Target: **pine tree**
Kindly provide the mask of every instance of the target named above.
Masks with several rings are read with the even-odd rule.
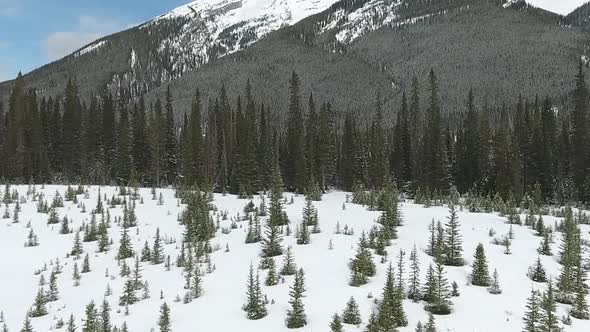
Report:
[[[171,332],[172,330],[171,325],[170,310],[166,302],[165,302],[161,305],[160,312],[160,316],[158,322],[160,332]]]
[[[20,331],[21,332],[34,332],[29,316],[29,314],[27,314],[25,320],[23,324],[23,326]]]
[[[281,269],[280,274],[285,276],[288,275],[295,275],[297,272],[297,267],[294,261],[293,255],[292,252],[292,248],[289,246],[287,249],[286,253],[283,260],[283,265]]]
[[[573,165],[574,181],[576,188],[582,199],[588,199],[583,194],[585,191],[584,184],[587,179],[588,158],[590,151],[590,146],[588,142],[588,136],[590,131],[589,124],[589,108],[588,104],[589,96],[588,87],[585,78],[583,63],[580,60],[579,69],[576,78],[576,87],[574,91],[574,108],[571,120],[572,122],[572,129]]]
[[[553,284],[551,280],[548,283],[547,291],[543,295],[540,303],[540,307],[543,312],[541,320],[540,329],[541,332],[548,332],[559,331],[558,321],[558,317],[556,313],[556,304]]]
[[[86,317],[85,316],[84,324],[82,328],[82,332],[98,332],[99,330],[100,323],[98,314],[95,303],[92,300],[86,307],[85,313]]]
[[[59,298],[59,293],[57,283],[57,274],[55,268],[51,273],[50,275],[49,288],[46,294],[46,301],[49,302],[53,302],[58,300]]]
[[[545,270],[541,262],[541,260],[539,256],[532,268],[531,275],[532,276],[530,276],[533,281],[538,282],[545,282],[547,281],[546,274]]]
[[[429,317],[429,318],[424,330],[424,332],[437,332],[436,327],[434,315],[430,312],[428,313]]]
[[[144,246],[141,252],[141,260],[142,262],[151,261],[152,259],[152,257],[151,250],[147,241],[145,241]]]
[[[300,328],[307,325],[307,317],[305,313],[303,301],[304,294],[305,290],[304,279],[304,272],[301,268],[295,275],[294,284],[290,288],[290,298],[289,302],[291,306],[291,310],[288,311],[287,314],[286,324],[288,328]]]
[[[331,321],[330,326],[331,332],[343,332],[343,328],[341,319],[337,312],[335,313],[332,318],[332,323]]]
[[[538,253],[547,256],[552,256],[552,253],[550,243],[550,235],[552,235],[548,232],[543,232],[543,238],[540,244],[538,250],[537,248]]]
[[[268,269],[267,277],[265,281],[265,285],[268,286],[272,286],[277,284],[278,282],[278,278],[279,278],[276,271],[275,262],[273,258],[272,257],[267,259],[267,263]]]
[[[163,152],[164,168],[164,174],[166,177],[167,183],[173,183],[176,181],[178,166],[177,146],[176,127],[174,119],[174,113],[172,105],[173,101],[172,92],[171,94],[170,86],[167,87],[166,95],[165,114],[163,124],[163,132],[164,148]]]
[[[118,252],[117,257],[119,260],[123,260],[129,258],[133,256],[133,251],[130,237],[128,231],[128,229],[124,227],[122,233],[120,241],[120,244]]]
[[[361,318],[359,308],[357,303],[354,298],[354,297],[351,296],[347,303],[343,313],[342,316],[342,322],[346,324],[356,325],[360,325],[361,323]]]
[[[119,299],[119,305],[122,306],[128,306],[133,304],[137,302],[138,300],[135,293],[136,289],[136,287],[132,279],[128,278],[125,282],[123,292]]]
[[[490,281],[487,262],[483,245],[481,243],[477,245],[475,256],[474,254],[475,259],[473,265],[472,264],[473,269],[471,277],[471,281],[473,285],[479,286],[483,286],[485,287],[490,286]]]
[[[266,307],[264,300],[264,296],[261,291],[261,287],[258,274],[254,275],[254,269],[252,263],[250,266],[248,280],[246,296],[247,294],[247,301],[243,308],[247,313],[247,318],[253,320],[257,320],[262,318],[266,316],[267,312]]]
[[[415,244],[410,254],[410,272],[409,283],[408,298],[412,299],[415,303],[421,299],[420,284],[420,267],[417,249]]]
[[[81,242],[80,237],[79,231],[77,231],[74,240],[74,244],[72,250],[70,254],[74,256],[79,257],[83,252],[83,247]]]
[[[142,280],[141,270],[141,266],[138,258],[136,255],[135,263],[132,276],[134,290],[141,290],[144,286],[144,284]]]
[[[372,259],[372,255],[369,249],[366,246],[365,241],[362,236],[358,246],[356,257],[350,261],[349,266],[351,273],[351,277],[350,286],[359,286],[364,284],[368,281],[368,277],[374,276],[376,272],[376,268],[374,263]]]
[[[83,261],[82,269],[81,273],[87,273],[91,271],[90,269],[89,256],[87,253]]]
[[[430,295],[427,299],[428,304],[427,309],[434,314],[449,314],[451,310],[450,307],[451,303],[449,299],[451,296],[449,288],[448,281],[445,276],[444,266],[439,262],[437,262],[435,270],[429,271],[430,276],[426,276],[428,280],[427,285],[428,290],[424,293]]]
[[[492,284],[489,289],[489,292],[492,294],[501,294],[502,292],[501,287],[500,289],[498,274],[497,269],[495,269],[493,273],[492,280]]]
[[[152,264],[156,264],[154,265],[160,264],[164,262],[163,248],[162,247],[159,226],[156,231],[156,233],[152,252],[151,253],[151,258]]]
[[[449,206],[449,216],[447,217],[448,221],[445,226],[445,246],[447,253],[445,261],[447,265],[455,266],[459,266],[463,265],[462,250],[462,242],[460,232],[460,225],[458,221],[457,211],[454,204],[450,203]]]
[[[395,327],[406,326],[408,322],[403,309],[401,294],[396,290],[394,273],[393,268],[390,263],[388,270],[386,282],[383,291],[381,302],[380,300],[377,316],[377,323],[382,330],[387,331],[395,330]]]
[[[289,108],[287,128],[287,154],[285,179],[287,187],[294,191],[303,191],[307,182],[306,177],[305,141],[304,125],[301,101],[301,81],[299,76],[293,72],[289,81]]]
[[[46,306],[46,301],[45,294],[42,288],[38,290],[32,310],[30,314],[31,317],[40,317],[48,314]]]
[[[193,278],[193,283],[192,281],[191,288],[192,298],[196,299],[197,298],[201,297],[202,293],[203,293],[202,284],[202,274],[201,269],[197,263],[195,269],[195,270]]]
[[[73,272],[74,286],[78,286],[80,285],[81,275],[80,275],[77,263],[74,263]]]
[[[71,314],[68,321],[66,329],[66,332],[75,332],[77,331],[77,327],[75,321],[74,315],[72,314]]]
[[[542,315],[539,310],[540,308],[540,302],[539,295],[538,291],[532,288],[530,297],[528,298],[526,308],[527,310],[524,315],[523,320],[525,324],[524,332],[537,332],[541,331],[540,324],[542,319]]]
[[[264,257],[271,257],[278,256],[282,254],[282,247],[281,245],[282,237],[279,226],[274,224],[270,220],[267,226],[265,233],[265,237],[263,240],[263,247],[262,251]]]
[[[301,245],[305,245],[310,243],[311,239],[310,238],[310,232],[306,224],[302,223],[303,224],[298,225],[297,232],[296,231],[297,244]]]
[[[112,332],[112,326],[110,318],[110,306],[108,302],[105,297],[102,302],[100,316],[97,332]]]

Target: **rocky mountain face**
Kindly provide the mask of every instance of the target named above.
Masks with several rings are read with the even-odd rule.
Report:
[[[415,75],[423,81],[428,70],[433,67],[439,75],[444,104],[449,108],[462,106],[469,89],[473,87],[478,97],[490,101],[519,96],[549,95],[559,100],[569,93],[578,61],[588,53],[583,7],[566,18],[540,9],[521,5],[520,1],[472,0],[199,0],[178,8],[137,27],[101,39],[65,58],[34,71],[25,77],[27,84],[36,87],[41,95],[60,93],[69,77],[75,77],[80,85],[82,98],[105,88],[130,98],[146,93],[148,99],[160,96],[170,83],[175,93],[175,103],[179,110],[188,105],[195,88],[199,87],[205,95],[214,96],[224,83],[233,96],[243,90],[247,78],[259,88],[259,99],[272,108],[283,109],[286,105],[284,98],[290,71],[296,70],[302,77],[306,91],[313,91],[317,98],[332,101],[339,110],[359,110],[374,101],[377,93],[381,94],[387,107],[396,108],[399,97]],[[0,95],[7,93],[11,82],[0,83]]]

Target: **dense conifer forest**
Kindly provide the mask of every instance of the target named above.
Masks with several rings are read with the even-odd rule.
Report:
[[[313,91],[303,91],[300,77],[294,71],[289,78],[289,90],[284,92],[285,110],[270,109],[253,97],[255,88],[247,80],[237,100],[230,100],[224,86],[215,96],[202,96],[196,86],[191,109],[181,110],[182,119],[175,119],[173,106],[174,92],[168,89],[165,100],[131,100],[128,93],[121,91],[116,95],[105,92],[84,101],[79,94],[75,79],[70,80],[62,94],[47,98],[38,98],[32,88],[25,86],[21,76],[16,80],[9,100],[0,103],[0,153],[3,161],[0,167],[0,176],[4,181],[25,183],[80,183],[155,186],[186,186],[247,196],[270,188],[273,165],[279,166],[287,190],[298,192],[334,188],[351,191],[382,188],[390,179],[409,197],[436,199],[455,189],[462,194],[500,198],[517,203],[525,199],[561,204],[590,201],[590,120],[588,88],[583,67],[581,63],[578,74],[572,78],[572,112],[566,112],[554,107],[549,96],[522,97],[492,105],[478,99],[474,91],[465,91],[465,105],[457,105],[457,111],[441,109],[441,94],[434,68],[427,77],[415,78],[396,109],[384,109],[377,90],[374,103],[361,110],[337,112],[330,101],[314,99]],[[286,121],[276,121],[278,111],[288,113]]]

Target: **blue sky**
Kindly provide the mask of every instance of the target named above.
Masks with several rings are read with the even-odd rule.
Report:
[[[180,5],[190,2],[189,0],[36,0],[0,0],[0,82],[15,77],[20,69],[25,73],[68,54],[82,46],[100,37],[143,22],[153,17],[166,12]]]

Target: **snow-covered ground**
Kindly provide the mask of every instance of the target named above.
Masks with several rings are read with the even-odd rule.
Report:
[[[248,270],[251,263],[256,267],[260,260],[261,244],[244,244],[247,222],[240,222],[238,228],[225,235],[219,229],[211,243],[221,248],[210,255],[216,270],[204,276],[204,295],[188,304],[173,301],[185,294],[182,270],[173,264],[170,272],[164,266],[142,263],[143,280],[149,282],[151,297],[129,307],[129,316],[118,304],[125,279],[120,277],[116,257],[121,229],[113,220],[123,214],[121,206],[109,209],[113,222],[108,234],[114,243],[107,253],[97,253],[97,242],[84,243],[85,253],[90,253],[91,272],[82,274],[81,285],[75,288],[72,276],[74,257],[66,257],[72,248],[75,234],[59,235],[60,225],[47,225],[48,215],[37,213],[37,203],[29,197],[28,202],[21,204],[20,222],[15,224],[9,219],[0,219],[0,307],[10,331],[19,331],[39,288],[39,277],[33,273],[48,264],[44,277],[48,281],[52,266],[59,257],[64,272],[58,276],[59,300],[48,304],[49,315],[31,319],[36,332],[50,331],[60,317],[65,321],[73,313],[80,328],[86,304],[93,300],[99,305],[109,284],[114,293],[106,298],[112,307],[111,318],[117,327],[126,321],[131,332],[156,331],[160,305],[166,300],[171,309],[173,332],[201,331],[206,332],[269,332],[288,331],[284,323],[289,304],[289,290],[293,277],[286,277],[286,282],[271,287],[263,286],[263,291],[273,303],[268,305],[268,316],[258,321],[248,321],[243,310]],[[478,214],[461,211],[459,215],[466,266],[446,268],[448,280],[459,283],[460,296],[452,298],[454,305],[452,315],[436,317],[439,331],[493,331],[520,332],[523,327],[522,315],[532,286],[542,290],[546,285],[533,282],[525,275],[538,256],[536,249],[542,240],[526,227],[515,226],[511,255],[504,255],[504,247],[490,244],[489,229],[493,228],[499,236],[508,232],[509,226],[504,218],[494,214]],[[306,284],[305,302],[308,325],[299,331],[328,331],[332,315],[343,310],[350,296],[354,296],[360,306],[363,326],[345,325],[345,331],[362,331],[374,306],[374,298],[368,298],[369,293],[379,299],[384,284],[387,265],[379,262],[379,256],[374,255],[378,274],[367,284],[357,288],[349,286],[349,260],[354,256],[360,234],[371,229],[380,213],[347,202],[347,193],[335,192],[324,195],[322,202],[313,202],[318,210],[321,233],[312,235],[310,245],[296,245],[294,235],[284,237],[283,246],[293,245],[296,264],[305,270]],[[164,251],[174,262],[179,252],[184,227],[178,224],[177,218],[184,206],[179,206],[172,190],[156,190],[163,195],[164,205],[158,205],[148,189],[140,189],[144,204],[137,203],[138,226],[130,231],[136,252],[140,253],[146,239],[151,246],[157,227],[167,241]],[[398,228],[398,237],[388,249],[389,257],[394,260],[401,248],[406,252],[406,270],[409,265],[407,258],[414,244],[418,247],[422,282],[432,258],[424,253],[428,237],[428,225],[433,218],[445,222],[448,211],[446,207],[425,208],[421,205],[401,203],[404,225]],[[479,242],[484,244],[491,271],[498,269],[503,294],[492,295],[483,287],[467,286],[475,249]],[[86,187],[90,197],[78,196],[79,203],[86,206],[86,213],[70,201],[58,210],[60,218],[67,216],[75,228],[90,220],[90,212],[96,205],[99,187]],[[228,212],[229,219],[221,221],[221,227],[230,228],[231,219],[243,214],[243,208],[249,201],[230,196],[215,195],[216,213]],[[424,304],[404,300],[404,307],[410,323],[401,332],[414,331],[417,322],[427,320]],[[293,228],[301,222],[304,196],[294,196],[294,204],[285,205]],[[549,275],[555,278],[560,274],[556,256],[540,256]],[[57,189],[64,196],[65,186],[37,186],[37,192],[43,191],[49,204]],[[565,331],[590,331],[590,321],[573,320],[573,324],[565,327]],[[26,227],[28,223],[39,238],[40,246],[25,248],[24,243],[30,230]],[[336,224],[354,229],[354,235],[335,234]],[[118,192],[117,188],[101,186],[101,192],[109,198]],[[26,198],[27,186],[12,187]],[[590,226],[582,225],[583,237],[589,239]],[[544,216],[547,225],[555,225],[556,217]],[[556,236],[553,252],[558,253],[560,236]],[[567,306],[559,305],[558,313],[565,316]],[[278,257],[276,261],[279,269],[283,260]],[[265,279],[266,271],[261,271],[261,279]],[[329,250],[330,239],[333,243],[333,250]],[[133,260],[128,258],[128,263],[132,268]],[[286,193],[288,202],[293,195]],[[165,299],[159,299],[161,290]],[[8,211],[15,210],[12,203]]]

